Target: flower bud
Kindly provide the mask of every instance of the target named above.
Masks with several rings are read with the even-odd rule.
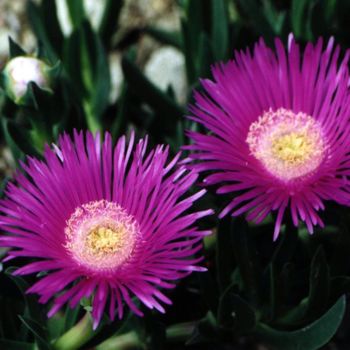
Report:
[[[49,73],[51,69],[51,67],[41,60],[33,57],[19,56],[10,60],[6,65],[3,72],[3,87],[8,95],[15,103],[22,104],[26,103],[27,98],[28,83],[33,82],[39,86],[43,90],[51,91],[50,86],[51,81]]]

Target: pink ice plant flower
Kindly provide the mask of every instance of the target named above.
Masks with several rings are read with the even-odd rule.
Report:
[[[196,172],[187,170],[178,163],[180,153],[168,162],[168,147],[159,145],[147,153],[147,137],[136,144],[132,133],[129,141],[122,135],[114,148],[110,134],[106,133],[103,142],[98,134],[95,138],[91,133],[75,132],[73,138],[65,134],[59,138],[58,146],[46,147],[43,161],[28,156],[27,164],[22,164],[23,172],[16,175],[16,181],[7,186],[5,197],[0,203],[0,246],[10,248],[5,261],[19,256],[34,259],[15,271],[16,276],[47,271],[27,292],[40,294],[40,303],[47,303],[52,297],[55,301],[47,316],[52,316],[67,302],[73,309],[82,298],[92,297],[93,328],[97,327],[106,308],[112,321],[117,313],[120,319],[125,305],[137,315],[142,316],[142,311],[134,302],[133,296],[149,308],[164,312],[163,304],[171,304],[171,300],[164,294],[163,289],[173,288],[176,281],[195,271],[206,270],[197,264],[203,259],[200,254],[202,238],[211,232],[199,229],[196,225],[196,220],[210,214],[211,210],[190,212],[193,203],[204,194],[205,190],[185,195],[198,178]]]
[[[325,226],[318,212],[324,209],[324,201],[334,201],[342,205],[349,205],[350,145],[350,105],[348,61],[349,50],[340,62],[340,46],[334,47],[334,39],[330,39],[324,50],[321,37],[315,45],[308,43],[303,53],[291,34],[286,50],[279,39],[275,39],[275,51],[268,47],[262,38],[255,44],[253,54],[249,50],[236,52],[234,59],[226,63],[219,63],[212,67],[213,80],[205,79],[201,81],[204,93],[195,92],[195,105],[190,107],[191,119],[204,127],[206,132],[188,131],[193,144],[183,147],[191,151],[192,167],[201,172],[206,172],[205,185],[217,185],[219,194],[232,194],[232,199],[218,216],[222,217],[229,213],[234,217],[246,213],[248,219],[260,224],[272,210],[277,212],[273,238],[277,240],[286,209],[290,210],[294,225],[298,226],[299,219],[304,221],[311,234],[315,225]]]

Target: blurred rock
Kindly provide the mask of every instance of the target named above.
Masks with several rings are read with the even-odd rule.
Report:
[[[103,15],[107,0],[101,0],[95,1],[97,0],[84,0],[84,7],[86,14],[90,21],[93,28],[98,29],[100,25]]]
[[[3,181],[5,178],[13,176],[15,169],[16,166],[15,161],[11,152],[7,147],[0,146],[0,181]]]
[[[85,13],[91,24],[94,29],[98,28],[102,19],[103,14],[106,3],[106,0],[84,0],[83,3]],[[73,30],[73,26],[68,9],[67,5],[66,0],[56,0],[57,14],[62,31],[65,36],[69,36]]]
[[[128,28],[142,27],[146,25],[154,25],[165,29],[174,30],[180,28],[180,18],[176,2],[172,0],[125,0],[125,3],[121,12],[119,23],[121,27]]]
[[[151,80],[161,88],[166,89],[172,79],[173,87],[176,91],[177,98],[181,101],[185,101],[185,87],[186,85],[182,67],[183,63],[183,58],[180,52],[171,48],[160,49],[161,44],[149,35],[142,35],[137,39],[136,52],[136,61],[140,68],[144,70],[147,64],[147,73]],[[149,26],[168,31],[180,31],[180,10],[175,0],[125,0],[119,19],[119,29],[116,38],[135,29],[140,30]],[[164,67],[159,74],[157,67],[160,63]],[[171,78],[167,79],[168,71],[168,67],[171,67]],[[165,62],[170,58],[170,62]],[[165,55],[165,59],[161,58]],[[180,75],[176,74],[180,71]]]
[[[121,67],[121,54],[115,52],[109,55],[109,62],[111,78],[111,89],[109,99],[110,99],[110,103],[115,103],[120,94],[123,80],[123,75]]]
[[[72,31],[72,25],[69,14],[66,2],[66,0],[56,0],[57,17],[62,31],[65,36],[69,36]]]
[[[145,66],[145,74],[154,84],[165,92],[169,85],[173,88],[177,101],[182,104],[186,102],[186,95],[187,87],[185,71],[185,59],[182,53],[178,50],[172,47],[162,47],[152,54]]]
[[[29,25],[26,15],[26,1],[20,0],[1,0],[0,3],[0,62],[3,63],[8,56],[8,38],[9,36],[23,47],[25,51],[30,52],[34,50],[36,43],[35,37],[31,31]]]

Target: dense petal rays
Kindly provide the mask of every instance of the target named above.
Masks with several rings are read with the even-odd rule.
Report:
[[[46,147],[43,161],[32,158],[22,165],[24,172],[17,175],[16,182],[8,184],[5,199],[0,201],[0,246],[11,248],[5,260],[17,257],[27,257],[39,259],[18,269],[15,273],[21,275],[46,271],[46,276],[40,278],[27,292],[40,294],[40,302],[45,303],[54,298],[53,306],[47,315],[51,316],[67,303],[72,307],[76,306],[82,298],[93,296],[92,306],[93,326],[97,327],[106,309],[112,320],[116,315],[121,319],[125,305],[138,315],[143,314],[133,301],[135,295],[145,306],[165,312],[163,305],[172,303],[159,289],[174,288],[173,281],[186,276],[191,272],[204,270],[198,265],[202,259],[199,255],[202,238],[210,232],[200,230],[196,225],[197,220],[211,213],[210,210],[189,212],[194,202],[204,194],[205,190],[186,196],[187,192],[197,179],[197,173],[179,164],[180,153],[169,161],[168,147],[158,146],[147,152],[147,137],[136,142],[133,132],[128,142],[123,135],[113,148],[111,136],[106,132],[102,143],[101,135],[74,131],[73,139],[65,133],[52,148]]]
[[[194,93],[196,104],[190,107],[190,119],[204,126],[209,133],[188,131],[188,135],[194,143],[183,148],[191,152],[192,164],[187,166],[207,174],[204,184],[217,186],[217,194],[232,193],[232,199],[222,211],[220,217],[230,213],[235,216],[246,212],[249,220],[260,222],[270,211],[277,211],[274,239],[278,237],[285,211],[290,210],[293,223],[298,226],[299,220],[304,221],[311,234],[315,225],[324,226],[317,212],[324,209],[324,200],[332,200],[341,204],[350,205],[349,189],[350,115],[349,71],[347,67],[350,51],[340,60],[340,47],[334,47],[334,39],[330,39],[325,49],[320,38],[316,44],[308,43],[303,52],[290,34],[287,50],[279,39],[275,39],[275,50],[268,48],[262,39],[255,44],[253,52],[247,51],[236,52],[233,60],[213,66],[213,81],[205,79],[201,82],[205,93]]]

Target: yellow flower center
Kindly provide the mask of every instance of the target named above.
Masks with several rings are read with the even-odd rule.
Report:
[[[271,109],[265,112],[255,121],[250,126],[246,141],[249,147],[251,153],[264,167],[269,173],[283,181],[290,181],[313,173],[323,161],[327,147],[325,140],[323,136],[322,127],[313,117],[301,112],[296,113],[290,110],[282,108],[275,111]]]
[[[90,270],[108,272],[125,264],[133,254],[140,233],[138,224],[133,217],[129,215],[125,210],[116,203],[100,200],[86,203],[76,208],[67,222],[65,232],[67,240],[65,246],[71,255],[80,265],[85,267]]]
[[[95,228],[89,232],[86,238],[86,246],[93,254],[97,256],[106,255],[114,253],[123,248],[126,238],[127,234],[127,230],[124,225],[120,225],[115,227],[101,226]]]
[[[315,144],[313,139],[308,138],[307,132],[290,132],[292,133],[279,137],[272,141],[272,154],[290,166],[294,166],[302,164],[309,159],[315,150]]]

